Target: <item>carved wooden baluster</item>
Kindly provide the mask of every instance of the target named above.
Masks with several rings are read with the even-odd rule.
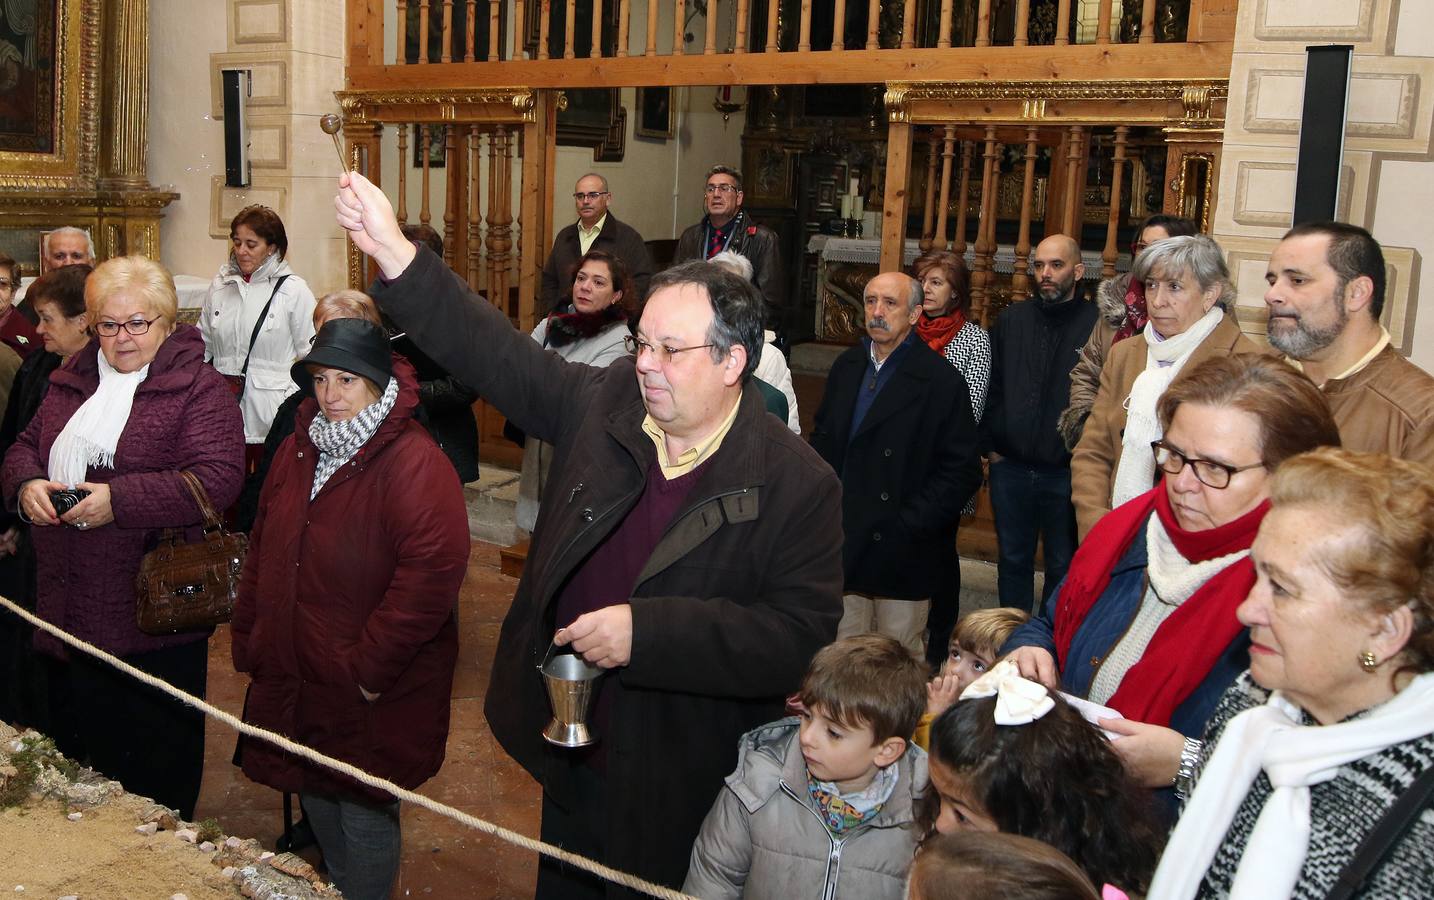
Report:
[[[1058,0],[1054,43],[1058,46],[1068,45],[1070,42],[1069,38],[1070,26],[1070,0]]]
[[[453,0],[443,0],[442,21],[442,41],[440,57],[442,63],[448,63],[452,61],[452,4]]]
[[[480,226],[481,222],[480,194],[481,136],[479,126],[471,125],[468,132],[469,173],[468,220],[467,243],[467,272],[466,279],[470,289],[476,292],[480,290],[480,274],[481,252]]]
[[[565,39],[563,59],[576,59],[575,48],[576,14],[577,9],[576,0],[567,0],[564,23],[565,21],[564,33]]]
[[[409,124],[403,124],[398,127],[398,202],[396,216],[401,225],[407,224],[408,219],[407,204],[407,174],[410,163],[407,153]]]
[[[1113,165],[1109,211],[1106,240],[1102,255],[1102,277],[1107,279],[1115,276],[1118,255],[1117,240],[1117,231],[1120,215],[1127,140],[1129,126],[1117,126],[1115,131]]]
[[[879,25],[881,0],[869,0],[868,9],[868,34],[865,49],[870,50],[880,49],[879,36]],[[777,0],[771,0],[774,4]]]
[[[952,0],[942,0],[939,15],[938,37],[936,46],[941,49],[946,49],[952,46],[951,34],[953,10]]]
[[[1155,42],[1155,30],[1156,0],[1143,0],[1140,31],[1138,42],[1144,44]]]
[[[420,136],[421,160],[421,198],[420,223],[427,225],[431,221],[430,198],[430,155],[431,151],[429,127],[426,123],[420,123],[418,127]]]
[[[962,151],[957,218],[952,248],[955,253],[964,257],[967,247],[966,236],[971,175],[971,171],[975,148],[975,142],[961,141]]]
[[[509,55],[511,59],[518,60],[523,59],[523,29],[522,24],[525,20],[525,0],[514,0],[513,14],[515,22],[519,23],[513,32],[514,36],[513,47]]]
[[[984,315],[987,303],[987,287],[991,280],[991,261],[994,255],[994,248],[987,240],[987,211],[994,208],[988,202],[994,191],[996,154],[995,125],[987,125],[985,133],[985,142],[983,158],[982,192],[971,276],[971,319],[982,325],[986,324]]]
[[[946,249],[949,245],[947,228],[950,203],[952,166],[955,153],[956,140],[955,135],[956,129],[954,125],[947,125],[944,129],[944,136],[942,142],[942,170],[940,186],[940,198],[934,235],[933,246],[939,249]]]
[[[656,55],[656,48],[658,21],[658,0],[648,0],[647,9],[647,29],[644,56],[651,57]]]
[[[923,211],[922,235],[918,245],[923,254],[930,251],[937,245],[935,241],[935,224],[937,196],[937,177],[938,159],[941,140],[934,128],[929,131],[927,137],[928,153],[925,201]]]
[[[906,0],[903,7],[902,30],[900,44],[901,49],[911,49],[916,47],[915,32],[915,12],[916,0]]]
[[[602,8],[602,0],[592,0],[593,6],[593,14],[591,28],[591,40],[589,58],[602,58],[602,27],[604,19]]]
[[[671,54],[678,56],[685,54],[685,36],[684,27],[686,18],[685,11],[685,0],[676,0],[675,6],[673,36]],[[715,9],[716,0],[709,0],[709,10]]]
[[[1030,0],[1017,0],[1013,41],[1013,46],[1027,46],[1029,42],[1028,38],[1029,26]]]
[[[1029,260],[1031,249],[1031,225],[1035,178],[1035,168],[1038,156],[1038,129],[1032,125],[1026,131],[1023,182],[1020,221],[1017,242],[1014,249],[1014,263],[1011,299],[1013,303],[1025,299],[1029,293]]]
[[[1097,15],[1097,27],[1095,39],[1095,44],[1110,44],[1110,38],[1112,7],[1112,0],[1099,0]]]
[[[736,9],[735,26],[734,53],[744,54],[748,52],[748,34],[749,0],[738,0]]]
[[[507,314],[511,313],[508,295],[511,241],[511,183],[509,137],[506,126],[499,126],[490,139],[489,216],[489,230],[488,239],[491,301]]]
[[[811,48],[810,37],[812,9],[811,0],[801,0],[799,19],[799,37],[797,51],[803,53],[810,52]]]
[[[706,27],[704,41],[704,55],[715,55],[717,51],[717,19],[714,0],[709,6],[706,21]]]
[[[476,0],[465,0],[466,15],[465,19],[464,52],[463,61],[468,62],[476,61],[475,36],[475,24]]]
[[[991,17],[990,12],[991,0],[979,0],[977,13],[974,46],[979,47],[986,47],[991,45]]]
[[[988,262],[983,306],[975,317],[985,328],[990,326],[992,299],[996,293],[995,286],[998,278],[995,268],[995,260],[998,250],[997,229],[1002,178],[999,161],[1004,145],[996,144],[997,162],[993,171],[992,184],[989,199],[983,197],[982,228],[986,231],[985,244],[987,248]]]
[[[780,0],[768,0],[767,11],[767,35],[765,47],[765,53],[775,53],[779,51],[778,17]]]
[[[489,0],[489,28],[488,61],[500,61],[500,9],[502,0]]]
[[[846,0],[835,0],[832,40],[830,49],[837,52],[844,51],[846,7]]]
[[[1062,233],[1080,241],[1078,210],[1085,179],[1081,167],[1083,144],[1083,130],[1081,126],[1070,126],[1069,134],[1065,192],[1066,196],[1063,213]]]
[[[539,37],[537,49],[537,60],[545,60],[549,58],[549,45],[551,18],[551,0],[538,0],[539,6]]]
[[[432,0],[419,0],[418,62],[423,65],[429,63],[430,44],[429,37],[429,28],[430,6]]]
[[[397,0],[396,8],[399,39],[397,43],[397,56],[399,61],[406,64],[408,62],[406,41],[408,10],[408,0]]]
[[[616,57],[623,58],[628,56],[630,21],[630,0],[619,0],[619,22],[618,27]]]
[[[459,179],[460,169],[457,147],[457,135],[455,126],[445,126],[444,149],[445,149],[446,185],[444,217],[444,260],[453,269],[455,261],[454,255],[460,197],[464,187]]]

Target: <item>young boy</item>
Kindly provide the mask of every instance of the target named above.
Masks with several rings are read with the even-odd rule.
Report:
[[[902,900],[918,833],[912,806],[927,784],[926,754],[908,741],[925,705],[926,666],[891,637],[867,633],[835,642],[816,653],[801,687],[802,714],[752,730],[739,741],[739,762],[706,819],[692,851],[684,892],[706,900],[743,897],[747,900],[794,900],[799,897]]]
[[[928,735],[931,722],[958,699],[962,691],[991,667],[997,660],[999,649],[1015,629],[1030,619],[1029,613],[1015,608],[994,608],[972,611],[959,620],[951,637],[948,658],[937,675],[927,687],[926,709],[912,739],[923,749],[929,749]]]

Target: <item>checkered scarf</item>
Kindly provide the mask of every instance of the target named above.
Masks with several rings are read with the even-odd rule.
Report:
[[[311,501],[337,469],[351,459],[373,435],[394,407],[398,392],[398,380],[391,377],[380,399],[366,407],[348,420],[330,422],[321,412],[310,422],[309,436],[313,444],[320,452],[311,493]]]

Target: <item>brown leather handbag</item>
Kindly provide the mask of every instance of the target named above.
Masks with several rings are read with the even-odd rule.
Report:
[[[203,516],[203,536],[195,542],[185,542],[183,528],[164,529],[157,547],[144,556],[135,582],[138,627],[148,634],[163,635],[212,627],[230,620],[237,596],[248,540],[245,534],[227,532],[198,478],[188,470],[180,472],[180,477],[195,499]]]

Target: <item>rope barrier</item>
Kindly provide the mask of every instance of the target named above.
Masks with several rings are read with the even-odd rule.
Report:
[[[612,868],[594,860],[510,830],[409,790],[270,731],[247,724],[235,716],[179,689],[70,634],[24,609],[5,597],[0,595],[0,604],[24,620],[68,645],[106,663],[147,685],[161,691],[248,736],[262,740],[316,764],[345,775],[370,787],[385,791],[403,800],[512,844],[576,867],[600,878],[663,900],[697,900],[689,895]]]

